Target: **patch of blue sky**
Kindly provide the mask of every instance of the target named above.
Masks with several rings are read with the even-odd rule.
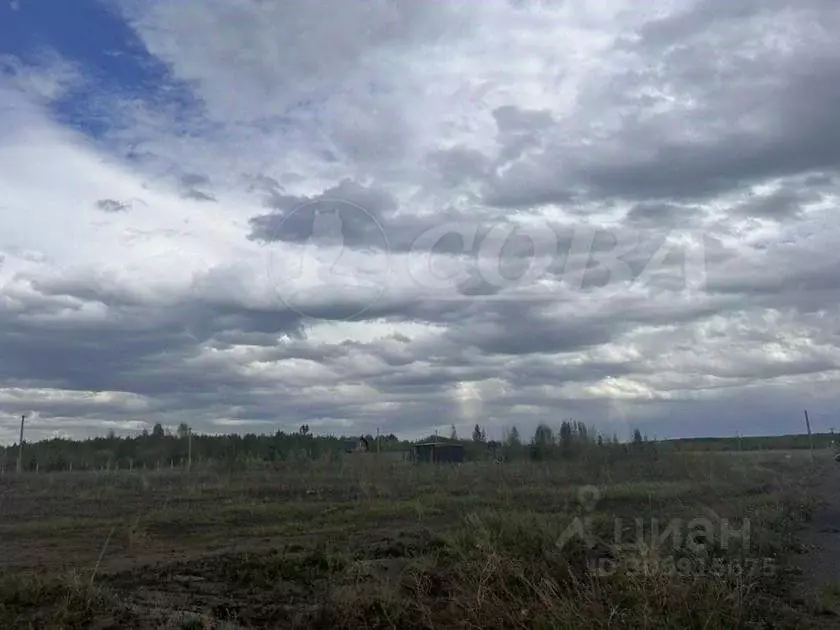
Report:
[[[84,80],[66,91],[48,105],[54,117],[62,123],[76,128],[95,140],[105,140],[112,131],[124,131],[131,126],[135,103],[166,114],[170,128],[166,132],[177,134],[192,134],[206,124],[202,104],[187,84],[173,78],[166,65],[149,53],[140,39],[119,14],[99,0],[19,0],[17,6],[0,1],[0,55],[11,55],[27,65],[37,66],[46,51],[52,51],[81,71]]]

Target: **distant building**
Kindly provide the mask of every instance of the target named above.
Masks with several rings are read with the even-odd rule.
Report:
[[[458,463],[463,461],[464,457],[464,446],[460,444],[448,442],[425,442],[413,445],[412,452],[414,460],[418,462],[451,463]]]
[[[361,437],[354,439],[347,439],[342,442],[342,450],[346,453],[352,453],[369,452],[369,445],[367,440],[363,437]]]

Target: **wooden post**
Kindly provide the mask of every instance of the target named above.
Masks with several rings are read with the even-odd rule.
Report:
[[[378,426],[376,436],[377,446],[376,450],[377,454],[378,455],[380,451],[380,430]]]
[[[805,421],[809,439],[809,445],[810,459],[813,463],[813,441],[812,436],[808,414],[807,410],[804,410]]]
[[[187,468],[187,472],[191,471],[192,451],[192,433],[191,426],[188,430],[188,445]]]
[[[23,448],[24,430],[25,414],[21,416],[20,434],[19,447],[19,452],[17,464],[17,472],[20,473],[22,472],[23,458]]]

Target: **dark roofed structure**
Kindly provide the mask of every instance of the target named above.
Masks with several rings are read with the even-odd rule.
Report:
[[[452,442],[423,442],[413,445],[412,451],[414,460],[418,462],[459,463],[463,461],[464,457],[464,445]]]

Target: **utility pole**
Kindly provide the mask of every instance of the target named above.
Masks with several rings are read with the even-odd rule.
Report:
[[[17,461],[17,472],[22,473],[23,455],[24,424],[26,416],[24,413],[21,417],[20,433],[19,446],[19,453]]]
[[[187,468],[187,472],[191,471],[192,449],[192,431],[191,427],[188,427],[188,447]]]
[[[809,445],[810,459],[813,463],[813,442],[808,414],[807,410],[804,410],[804,414],[809,440]]]

